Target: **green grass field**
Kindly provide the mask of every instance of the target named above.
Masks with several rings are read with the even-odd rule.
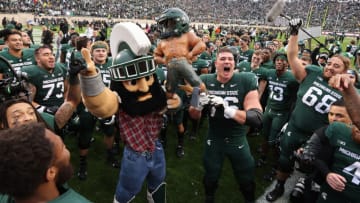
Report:
[[[184,202],[195,203],[204,201],[204,194],[202,182],[202,178],[204,171],[202,166],[203,144],[203,140],[206,135],[207,125],[205,121],[203,126],[200,130],[196,140],[190,140],[187,136],[185,139],[185,157],[180,159],[175,156],[175,151],[177,140],[174,127],[170,125],[167,136],[168,140],[166,149],[167,173],[166,177],[167,187],[167,200],[171,203],[179,203]],[[75,177],[69,181],[70,186],[93,202],[100,203],[112,202],[118,178],[119,169],[115,169],[105,163],[105,150],[100,133],[94,131],[95,142],[91,145],[88,162],[88,179],[84,181],[80,181]],[[226,160],[222,173],[216,197],[216,202],[242,202],[242,197],[235,180],[229,162]],[[270,183],[263,181],[262,177],[271,168],[268,166],[264,168],[256,168],[256,175],[257,189],[256,194],[259,197]],[[76,171],[78,164],[77,140],[75,136],[67,136],[65,142],[72,154],[72,162]],[[138,194],[134,202],[139,203],[146,203],[146,188],[145,183],[142,192]],[[255,151],[262,138],[259,137],[250,137],[248,142],[253,146],[252,150]],[[257,156],[256,152],[252,153]]]

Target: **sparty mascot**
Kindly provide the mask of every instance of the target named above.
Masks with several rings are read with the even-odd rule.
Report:
[[[113,62],[110,68],[111,80],[110,89],[105,87],[102,81],[100,73],[95,67],[94,63],[91,59],[89,49],[82,49],[81,52],[87,64],[87,70],[81,73],[80,78],[84,104],[91,113],[98,117],[105,118],[109,117],[114,114],[117,115],[121,138],[125,145],[124,149],[119,178],[114,199],[114,203],[124,203],[131,202],[141,190],[143,182],[147,179],[147,184],[148,192],[147,197],[149,202],[161,203],[166,202],[165,183],[165,160],[163,148],[158,139],[158,136],[163,123],[163,119],[162,114],[168,109],[175,109],[179,107],[181,103],[180,98],[175,94],[170,98],[166,99],[166,94],[158,82],[155,72],[155,64],[152,56],[147,55],[151,46],[150,42],[143,30],[133,23],[128,22],[116,24],[113,28],[110,38],[110,46],[113,58]]]

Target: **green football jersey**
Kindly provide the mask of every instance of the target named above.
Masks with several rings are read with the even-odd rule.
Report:
[[[7,59],[8,61],[12,66],[15,72],[20,71],[21,71],[22,68],[36,64],[34,56],[34,49],[30,48],[28,49],[23,49],[22,52],[22,57],[20,58],[18,58],[12,55],[7,51],[9,50],[2,51],[1,50],[0,55]],[[3,76],[6,77],[13,77],[13,73],[10,69],[10,67],[1,60],[0,61],[0,73],[5,75]]]
[[[244,109],[243,105],[244,99],[248,92],[253,90],[257,90],[258,86],[257,80],[256,76],[252,73],[234,73],[234,75],[228,83],[224,84],[220,83],[216,78],[216,74],[205,74],[200,76],[201,80],[205,84],[208,91],[210,95],[214,95],[222,97],[227,104],[231,107],[242,110]],[[231,119],[226,119],[224,116],[224,110],[221,108],[217,108],[214,115],[209,116],[209,130],[215,134],[219,134],[228,137],[235,137],[246,134],[247,126],[239,124],[235,120]]]
[[[65,56],[65,65],[67,68],[70,62],[72,52],[76,49],[75,48],[70,46],[66,48],[67,49],[63,51],[66,53]],[[81,57],[81,54],[82,53],[78,52],[80,55]],[[76,58],[76,55],[75,56]]]
[[[30,44],[30,48],[34,49],[34,50],[40,47],[42,45],[36,44]]]
[[[212,56],[206,51],[205,51],[200,54],[199,59],[201,59],[209,61],[210,60],[211,61],[212,60]]]
[[[156,70],[156,74],[159,84],[162,84],[160,85],[164,84],[164,82],[166,79],[166,77],[164,69],[163,69],[159,67],[157,67]]]
[[[267,88],[268,86],[269,96],[267,102],[267,107],[273,110],[282,111],[289,111],[293,102],[295,102],[296,94],[299,84],[296,80],[293,74],[288,70],[282,74],[283,75],[278,76],[275,69],[269,69],[262,67],[258,69],[254,70],[254,72],[259,78],[267,81],[268,83]]]
[[[67,190],[55,199],[48,202],[49,203],[90,203],[90,201],[76,192],[72,189],[65,189]],[[0,203],[15,203],[15,199],[7,195],[1,195],[0,193]]]
[[[262,67],[269,69],[275,69],[274,63],[270,60],[266,62],[261,64]]]
[[[355,143],[352,139],[352,131],[350,127],[343,123],[339,122],[335,122],[330,124],[326,130],[325,133],[328,138],[331,145],[335,147],[335,151],[333,155],[333,163],[331,167],[331,171],[336,173],[342,176],[346,179],[346,184],[345,188],[342,192],[345,196],[349,198],[353,201],[357,199],[356,203],[360,201],[359,195],[360,191],[360,144]]]
[[[55,130],[55,120],[54,115],[49,114],[44,112],[40,113],[40,114],[42,118],[46,123],[52,130]]]
[[[49,202],[50,203],[84,203],[89,203],[91,202],[84,197],[70,188],[55,199]]]
[[[243,52],[239,47],[239,61],[246,61],[251,62],[252,56],[254,52],[255,51],[251,49],[247,49],[249,50]]]
[[[251,72],[251,62],[245,61],[241,61],[240,63],[236,64],[236,69],[240,70],[238,71],[241,72]]]
[[[111,80],[109,68],[112,64],[112,58],[110,57],[109,56],[105,64],[95,64],[95,65],[100,71],[101,76],[104,84],[105,84],[106,87],[110,87],[110,84]],[[77,53],[79,53],[78,51]]]
[[[56,63],[53,73],[50,73],[44,69],[36,65],[24,68],[22,71],[27,73],[28,79],[30,83],[36,87],[36,93],[34,101],[44,106],[60,106],[64,101],[64,82],[66,78],[67,74],[67,70],[62,64]]]
[[[311,65],[305,68],[307,75],[304,80],[300,83],[298,92],[297,93],[297,99],[295,108],[290,118],[290,122],[292,122],[294,126],[301,130],[305,133],[309,133],[309,136],[317,129],[329,123],[327,115],[329,111],[331,104],[338,100],[340,100],[342,97],[341,93],[336,90],[332,88],[328,85],[328,81],[323,78],[323,73],[317,66]]]

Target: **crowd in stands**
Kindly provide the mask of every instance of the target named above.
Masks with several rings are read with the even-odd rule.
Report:
[[[179,1],[171,0],[163,1],[159,0],[151,1],[146,1],[132,0],[128,1],[122,0],[118,1],[110,0],[103,1],[83,0],[78,1],[62,0],[38,0],[34,1],[26,0],[18,1],[6,1],[0,3],[0,12],[33,12],[37,14],[63,15],[80,16],[92,16],[114,18],[143,19],[153,19],[166,8],[173,7],[183,8],[189,15],[191,22],[221,23],[226,24],[245,24],[260,25],[265,23],[265,16],[274,4],[275,0],[254,0],[250,1],[244,0],[189,0]],[[304,24],[311,26],[322,26],[324,30],[335,31],[358,32],[360,16],[359,14],[360,4],[358,1],[333,1],[307,0],[301,1],[299,0],[287,1],[283,14],[293,17],[300,17],[309,22]]]

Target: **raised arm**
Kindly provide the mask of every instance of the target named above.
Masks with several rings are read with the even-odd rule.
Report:
[[[66,80],[68,84],[64,102],[59,108],[55,114],[55,116],[54,116],[56,124],[58,128],[59,129],[63,128],[68,121],[76,110],[78,104],[80,103],[81,99],[80,80],[79,82],[78,74],[81,70],[86,68],[86,64],[82,64],[81,61],[77,61],[71,60],[70,63],[69,74],[69,78],[70,79]]]
[[[359,128],[360,128],[360,98],[359,94],[353,84],[348,74],[338,74],[334,76],[329,80],[329,85],[337,89],[342,93],[347,111],[349,114],[353,123]]]
[[[87,71],[81,72],[80,79],[81,90],[82,92],[83,103],[92,114],[98,117],[104,118],[109,117],[115,114],[118,109],[120,101],[117,94],[105,86],[102,81],[101,74],[97,71],[94,63],[91,59],[90,51],[84,47],[81,51],[83,57],[87,65]]]
[[[302,63],[300,59],[298,57],[298,32],[300,28],[302,23],[302,19],[294,19],[289,22],[290,28],[290,36],[287,51],[287,55],[290,67],[295,77],[298,82],[302,82],[307,75],[307,72],[305,71],[305,67]]]

